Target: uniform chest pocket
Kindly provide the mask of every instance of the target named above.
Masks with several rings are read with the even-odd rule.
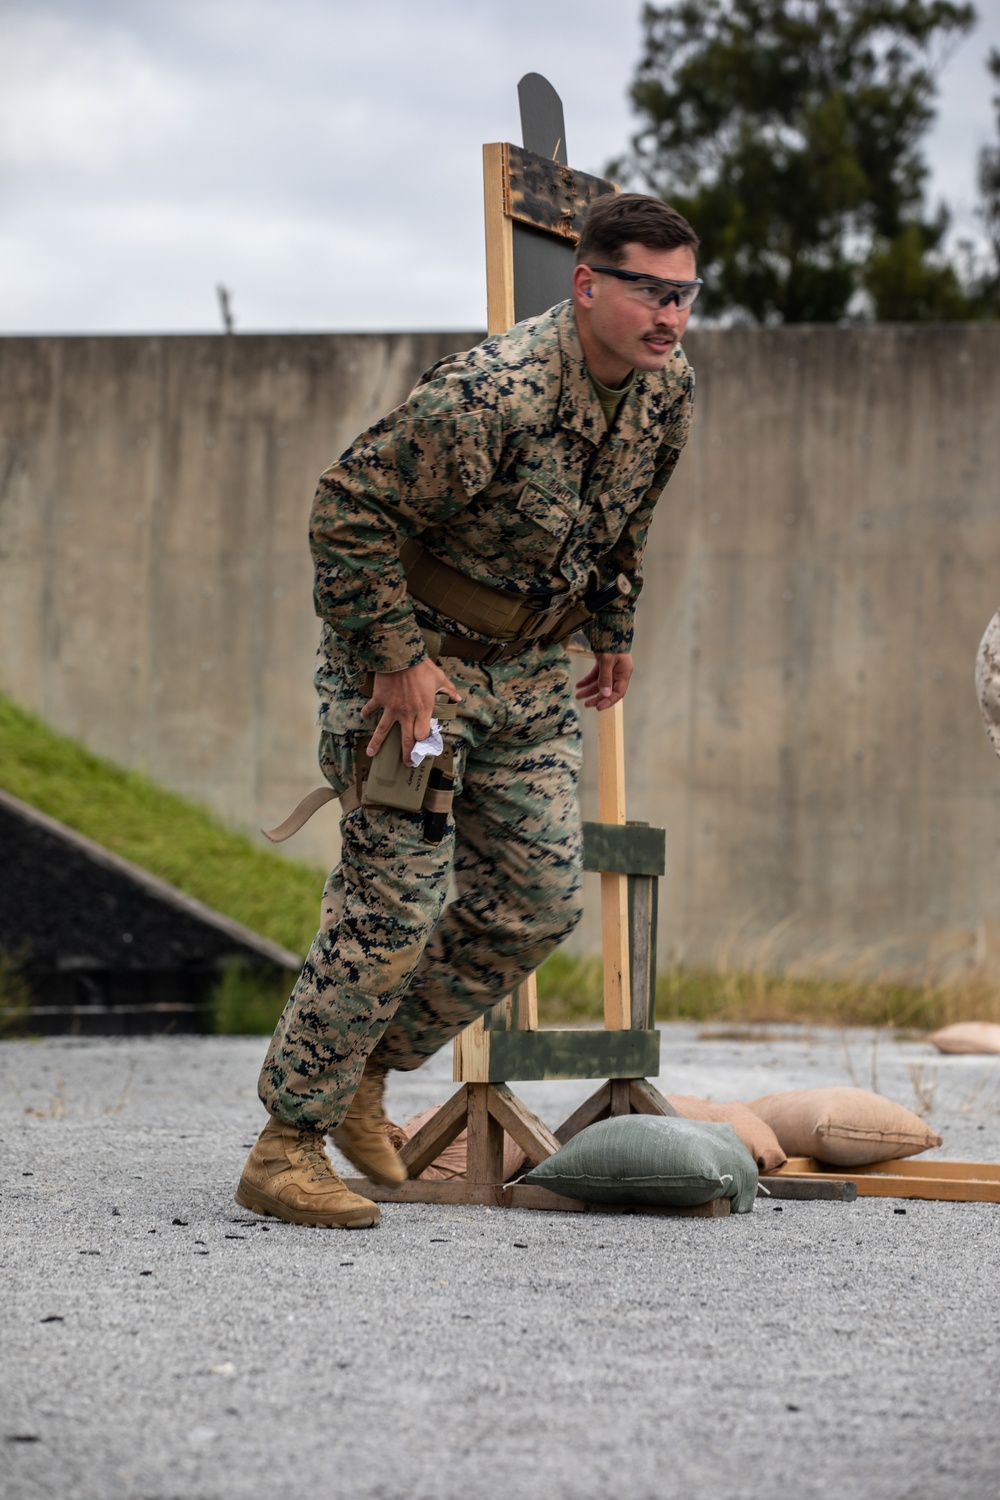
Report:
[[[526,483],[517,501],[517,507],[519,514],[543,529],[559,542],[565,541],[578,517],[580,506],[580,496],[567,486],[545,476],[539,476]]]
[[[647,464],[638,464],[613,486],[601,491],[598,498],[609,534],[613,537],[617,537],[630,515],[641,503],[649,489],[653,476],[653,467]]]

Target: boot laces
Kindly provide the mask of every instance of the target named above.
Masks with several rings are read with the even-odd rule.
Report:
[[[329,1178],[334,1173],[324,1148],[322,1134],[309,1130],[301,1130],[299,1134],[298,1144],[311,1170],[310,1176],[313,1182]]]

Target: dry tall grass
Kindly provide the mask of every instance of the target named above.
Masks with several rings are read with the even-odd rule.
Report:
[[[745,944],[737,960],[730,945],[722,949],[713,967],[693,969],[675,968],[657,977],[657,1019],[745,1023],[805,1023],[929,1031],[957,1021],[978,1020],[1000,1022],[1000,983],[994,966],[977,957],[969,945],[944,945],[916,966],[888,966],[886,953],[872,949],[847,961],[842,953],[815,954],[788,967],[779,966],[783,932],[777,930],[748,953]],[[541,1024],[600,1021],[602,1014],[602,972],[600,959],[575,959],[558,952],[538,972]]]

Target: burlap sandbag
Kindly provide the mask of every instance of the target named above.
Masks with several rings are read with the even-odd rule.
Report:
[[[987,1022],[965,1022],[954,1024],[939,1030],[929,1037],[930,1042],[942,1053],[955,1054],[1000,1054],[1000,1025]]]
[[[719,1103],[690,1096],[667,1096],[668,1102],[682,1118],[705,1121],[730,1123],[762,1173],[781,1167],[787,1158],[773,1130],[745,1104],[736,1101]]]
[[[917,1114],[878,1094],[845,1085],[774,1093],[749,1101],[749,1108],[771,1127],[787,1156],[810,1156],[829,1164],[848,1167],[910,1156],[942,1144],[942,1140]]]

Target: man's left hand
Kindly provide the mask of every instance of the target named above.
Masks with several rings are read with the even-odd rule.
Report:
[[[595,665],[577,684],[575,696],[577,700],[583,700],[584,707],[594,707],[599,711],[611,708],[625,696],[633,670],[633,663],[631,654],[595,653]]]

